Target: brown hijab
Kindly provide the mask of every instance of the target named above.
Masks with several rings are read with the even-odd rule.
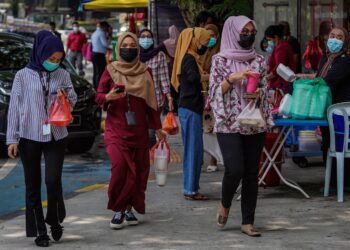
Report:
[[[125,84],[127,93],[134,96],[139,97],[145,100],[146,104],[153,109],[157,111],[157,102],[156,98],[154,85],[152,77],[148,70],[148,68],[145,64],[141,63],[139,58],[140,48],[138,44],[138,40],[135,34],[128,32],[124,32],[126,33],[121,34],[118,40],[118,43],[116,47],[116,50],[118,61],[113,62],[107,66],[107,69],[112,78],[115,83],[121,84]],[[122,43],[126,37],[132,37],[137,44],[138,55],[133,62],[127,62],[123,60],[120,56],[120,49]]]

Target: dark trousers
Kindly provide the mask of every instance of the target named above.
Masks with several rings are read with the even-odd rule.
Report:
[[[221,200],[223,207],[228,208],[230,207],[235,193],[240,182],[242,180],[241,204],[242,220],[242,224],[254,224],[254,217],[257,200],[258,186],[258,166],[261,153],[264,145],[265,133],[263,133],[252,135],[243,135],[236,133],[225,134],[219,133],[217,135],[219,145],[223,156],[225,171],[222,183],[222,200]]]
[[[48,233],[47,232],[45,222],[51,226],[59,224],[64,220],[66,213],[63,199],[61,178],[65,149],[65,140],[46,142],[38,142],[21,138],[19,145],[19,149],[20,155],[24,169],[24,173],[26,189],[26,233],[27,237],[34,237]],[[47,199],[48,203],[47,212],[45,220],[41,201],[41,159],[43,153],[45,161],[45,181],[47,189]]]
[[[93,83],[96,90],[97,90],[100,79],[105,69],[107,64],[106,61],[106,55],[103,53],[97,53],[93,52],[92,56],[93,68]]]

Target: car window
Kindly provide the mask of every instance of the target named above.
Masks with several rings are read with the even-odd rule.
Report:
[[[32,49],[33,44],[30,42],[28,42],[9,37],[0,37],[0,70],[18,70],[24,68],[27,64],[29,60]],[[64,59],[61,67],[68,71],[70,74],[77,75],[77,72],[68,60]]]
[[[0,37],[0,70],[13,69],[20,69],[24,67],[27,63],[29,59],[32,48],[32,44],[22,41],[15,39]]]

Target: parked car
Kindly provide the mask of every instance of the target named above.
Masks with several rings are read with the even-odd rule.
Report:
[[[68,127],[69,133],[67,147],[68,151],[75,153],[80,153],[88,151],[92,146],[95,140],[96,135],[100,134],[101,118],[101,110],[94,101],[96,93],[92,84],[83,78],[79,77],[72,65],[65,59],[61,66],[66,69],[70,74],[73,85],[78,97],[78,100],[72,114],[74,119]],[[7,152],[6,147],[6,143],[7,117],[11,91],[13,80],[17,71],[25,67],[29,59],[33,44],[31,39],[18,34],[8,33],[0,33],[0,153]]]

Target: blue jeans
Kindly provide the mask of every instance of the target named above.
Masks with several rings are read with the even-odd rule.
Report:
[[[183,189],[183,193],[187,195],[194,195],[198,193],[199,187],[199,182],[202,164],[203,164],[203,140],[202,115],[196,113],[184,108],[179,108],[178,113],[181,126],[181,133],[184,147],[183,170],[184,185]]]

